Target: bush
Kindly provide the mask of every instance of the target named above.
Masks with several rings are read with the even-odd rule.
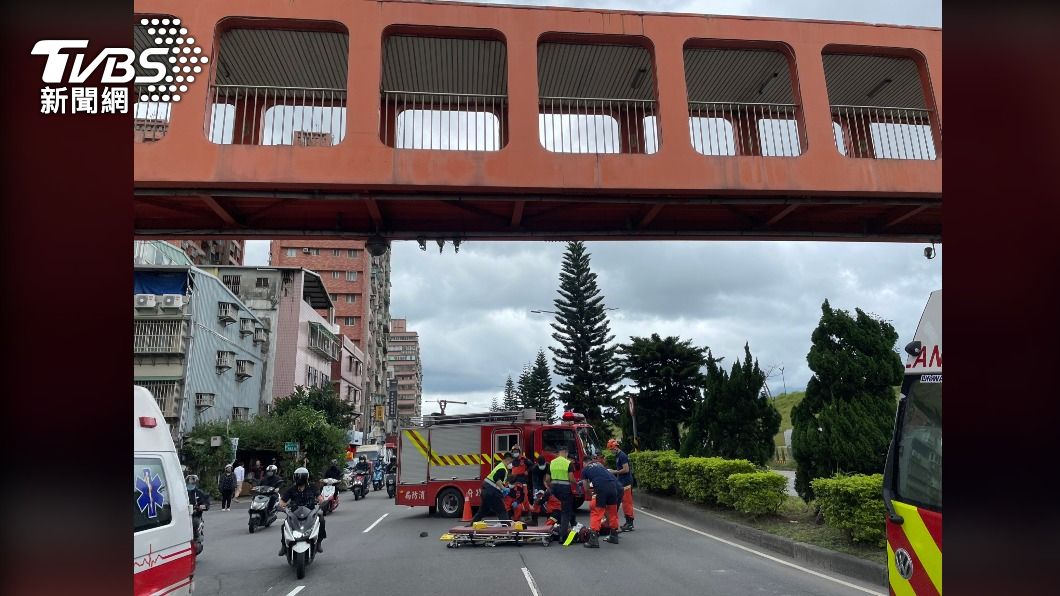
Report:
[[[681,496],[696,503],[716,503],[715,492],[710,483],[710,469],[722,461],[720,458],[690,457],[678,460],[676,464],[676,475],[677,483]]]
[[[848,532],[854,542],[873,543],[882,548],[885,544],[885,510],[882,497],[882,473],[873,475],[837,475],[831,478],[817,478],[812,481],[812,489],[816,497],[816,502],[827,523],[834,527]]]
[[[605,461],[605,465],[610,469],[616,469],[616,456],[612,451],[605,449],[603,455]]]
[[[786,499],[787,477],[773,472],[732,473],[725,482],[729,488],[729,498],[737,511],[753,516],[775,513]]]
[[[712,461],[707,467],[707,475],[706,482],[713,495],[713,502],[729,507],[734,506],[728,483],[729,476],[736,474],[757,472],[758,468],[748,460],[742,459],[736,459],[706,458]]]
[[[673,493],[675,489],[675,464],[680,460],[676,451],[669,451],[642,451],[630,453],[629,456],[633,472],[637,480],[639,488],[652,492],[667,493]]]

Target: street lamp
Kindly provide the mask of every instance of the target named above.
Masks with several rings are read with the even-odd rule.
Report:
[[[546,314],[544,313],[559,315],[560,313],[554,311],[546,310],[530,310],[529,313],[540,314]],[[614,308],[606,307],[602,310],[609,311],[615,311],[620,309],[616,307]]]

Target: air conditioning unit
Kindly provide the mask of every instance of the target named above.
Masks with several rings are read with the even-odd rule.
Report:
[[[134,307],[138,309],[143,309],[152,310],[157,308],[157,300],[155,295],[149,294],[136,294],[134,297]]]
[[[311,253],[311,249],[309,248],[302,248],[303,254],[309,254]]]
[[[184,303],[184,296],[177,294],[167,294],[162,296],[162,308],[165,310],[182,310]]]

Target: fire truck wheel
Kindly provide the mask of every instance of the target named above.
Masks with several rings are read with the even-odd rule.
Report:
[[[460,491],[452,487],[448,487],[440,492],[437,499],[439,513],[444,517],[453,518],[458,517],[462,514],[464,497]]]

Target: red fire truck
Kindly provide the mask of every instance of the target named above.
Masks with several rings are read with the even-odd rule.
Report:
[[[500,461],[503,453],[518,445],[522,448],[524,456],[535,458],[542,453],[549,462],[555,457],[558,445],[567,445],[575,470],[575,478],[580,480],[581,470],[588,462],[603,456],[600,443],[592,426],[586,423],[583,415],[565,411],[559,424],[549,424],[539,420],[534,409],[519,411],[490,412],[474,414],[425,416],[410,426],[401,428],[398,437],[398,455],[396,505],[427,506],[432,514],[437,512],[446,517],[459,517],[462,513],[465,500],[469,498],[472,506],[479,506],[483,477]],[[576,496],[574,502],[576,509],[584,500]]]

